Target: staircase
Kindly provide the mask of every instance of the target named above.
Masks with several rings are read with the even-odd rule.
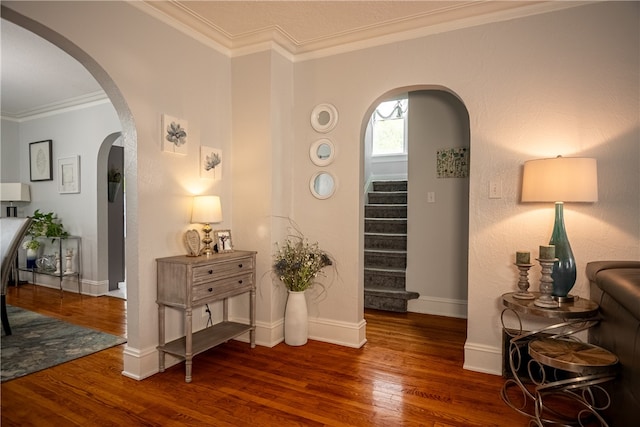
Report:
[[[418,298],[419,293],[406,291],[407,220],[407,181],[378,181],[373,183],[373,191],[368,193],[368,202],[365,207],[364,260],[364,302],[365,308],[369,308],[397,312],[407,312],[407,300]]]

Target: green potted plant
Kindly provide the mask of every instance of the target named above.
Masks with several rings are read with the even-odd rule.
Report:
[[[112,203],[114,202],[120,187],[122,179],[122,175],[119,169],[114,167],[110,167],[108,171],[108,201]]]
[[[37,209],[32,216],[32,221],[26,235],[31,238],[23,242],[22,247],[26,250],[27,268],[36,268],[37,252],[42,243],[37,238],[48,237],[54,237],[65,238],[70,234],[65,230],[63,225],[53,212],[44,213]]]
[[[64,238],[70,234],[65,230],[63,225],[57,217],[57,215],[52,212],[44,213],[37,209],[32,216],[32,221],[27,234],[33,238],[42,237],[59,237]]]

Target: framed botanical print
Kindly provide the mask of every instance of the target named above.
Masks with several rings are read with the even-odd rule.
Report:
[[[79,155],[72,156],[58,159],[58,192],[62,194],[69,193],[80,193],[80,182]]]
[[[42,140],[44,141],[33,142],[29,144],[30,179],[30,181],[47,181],[53,179],[52,163],[52,159],[51,155],[52,151],[52,140]]]

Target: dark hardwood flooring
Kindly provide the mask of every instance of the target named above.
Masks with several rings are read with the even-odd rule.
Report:
[[[136,381],[121,375],[123,345],[1,384],[1,426],[383,426],[527,426],[528,420],[507,407],[500,398],[502,377],[462,370],[466,320],[409,313],[405,314],[366,311],[368,343],[359,350],[315,341],[300,347],[290,347],[283,343],[271,348],[259,346],[252,350],[246,343],[232,341],[194,357],[193,383],[184,383],[184,365],[180,364],[142,381]],[[126,302],[112,297],[88,297],[66,292],[63,299],[56,290],[28,285],[8,289],[8,303],[81,325],[124,336],[126,327]]]

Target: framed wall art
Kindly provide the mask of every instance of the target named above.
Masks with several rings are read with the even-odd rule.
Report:
[[[200,161],[200,177],[209,179],[218,180],[222,179],[222,150],[210,147],[201,146]]]
[[[187,133],[188,124],[186,120],[178,119],[168,115],[164,114],[162,116],[162,151],[178,154],[187,155],[187,146],[186,148],[188,132]]]
[[[29,144],[30,177],[30,181],[45,181],[53,179],[53,170],[51,152],[52,154],[52,140],[44,140],[42,141],[34,142]]]
[[[233,252],[233,247],[231,235],[231,230],[214,230],[214,240],[217,247],[217,252],[221,253],[224,252]]]
[[[71,193],[80,193],[80,157],[77,155],[67,157],[58,159],[58,192],[62,194]]]

